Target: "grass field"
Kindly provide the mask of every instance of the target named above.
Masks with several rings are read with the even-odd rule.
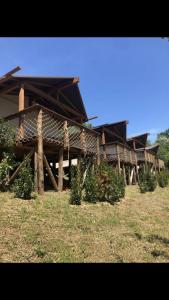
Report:
[[[140,194],[136,186],[131,186],[126,188],[126,197],[117,204],[113,206],[107,203],[90,204],[84,203],[80,206],[72,206],[68,204],[68,200],[69,196],[68,192],[57,193],[51,192],[47,192],[43,198],[38,198],[34,200],[24,200],[14,199],[12,194],[6,193],[0,193],[0,262],[169,262],[169,188],[157,188],[154,193]]]

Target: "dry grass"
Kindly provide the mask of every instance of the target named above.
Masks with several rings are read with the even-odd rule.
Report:
[[[31,201],[15,199],[12,194],[6,193],[0,193],[0,262],[169,262],[169,188],[162,189],[158,187],[154,193],[140,194],[136,186],[127,187],[125,199],[113,206],[107,203],[90,204],[84,203],[80,206],[72,206],[68,204],[68,200],[69,196],[68,192],[58,193],[50,192],[46,193],[43,199],[37,198]]]

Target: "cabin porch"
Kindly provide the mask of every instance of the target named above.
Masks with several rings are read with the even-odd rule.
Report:
[[[55,190],[61,191],[67,185],[65,180],[64,165],[65,159],[69,162],[65,172],[69,173],[72,160],[77,159],[81,156],[90,156],[94,155],[99,164],[99,134],[93,130],[86,127],[53,111],[37,104],[16,113],[3,118],[10,123],[14,131],[15,129],[16,143],[14,150],[17,158],[23,161],[25,156],[32,159],[31,160],[34,171],[35,181],[35,188],[38,193],[43,194],[46,182],[49,183],[49,179]],[[11,183],[15,179],[19,171],[20,165],[11,176],[8,183]],[[55,167],[57,163],[59,167]],[[57,176],[59,180],[55,180]]]

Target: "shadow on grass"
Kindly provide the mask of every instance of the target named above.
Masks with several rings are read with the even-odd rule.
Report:
[[[162,236],[156,235],[151,235],[147,238],[148,242],[152,242],[150,243],[154,242],[159,241],[165,245],[169,245],[169,239],[161,237]]]

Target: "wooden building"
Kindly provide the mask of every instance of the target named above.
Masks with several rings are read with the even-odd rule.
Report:
[[[54,77],[16,76],[12,75],[21,69],[17,67],[0,78],[0,101],[1,103],[0,116],[12,124],[16,132],[16,143],[14,150],[17,158],[22,161],[27,157],[31,158],[34,171],[36,191],[43,195],[44,189],[44,184],[47,176],[55,189],[61,191],[63,188],[64,181],[63,160],[69,160],[69,167],[72,160],[82,155],[93,155],[99,164],[99,134],[94,130],[88,128],[83,125],[88,119],[87,115],[78,85],[79,78],[75,77]],[[11,184],[16,177],[22,165],[22,163],[10,177],[9,182]],[[58,173],[55,167],[57,162],[59,166]]]
[[[158,144],[151,146],[147,146],[147,141],[148,133],[143,133],[145,134],[140,135],[130,138],[128,138],[127,142],[130,147],[134,150],[135,150],[137,155],[138,169],[145,168],[143,167],[147,166],[153,171],[159,171],[163,169],[164,169],[164,163],[162,160],[158,159],[158,152],[159,146]]]
[[[128,121],[124,120],[116,123],[106,124],[101,125],[94,128],[97,132],[101,133],[100,134],[100,155],[101,159],[107,160],[112,166],[117,168],[119,172],[123,172],[125,181],[129,184],[136,183],[137,177],[137,156],[135,151],[128,145],[127,140],[127,127]]]

